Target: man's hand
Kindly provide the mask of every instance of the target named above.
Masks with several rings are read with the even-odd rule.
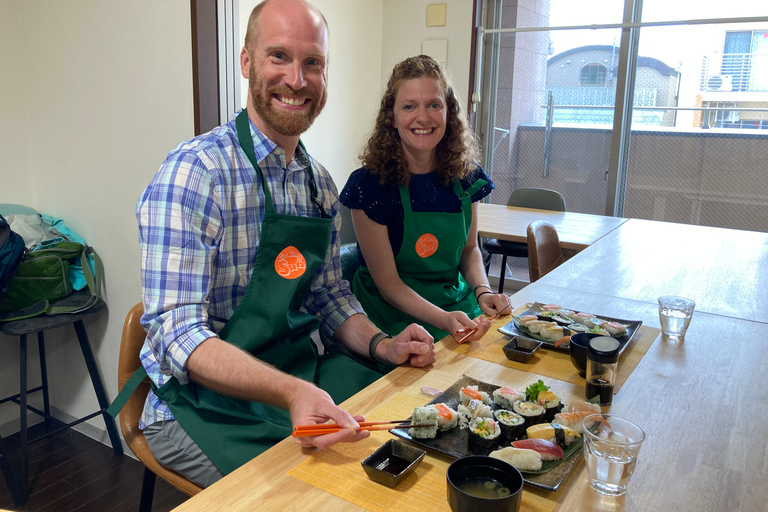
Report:
[[[352,417],[349,413],[335,405],[329,393],[305,381],[303,385],[297,386],[297,391],[293,394],[289,410],[293,426],[304,425],[322,424],[330,421],[346,428],[336,433],[317,436],[295,437],[294,440],[303,447],[316,447],[320,449],[326,449],[340,442],[357,442],[370,436],[370,432],[359,430],[359,422],[366,420],[363,416]]]
[[[376,348],[378,357],[382,360],[398,365],[408,362],[415,367],[425,367],[433,364],[435,360],[434,339],[424,328],[416,324],[411,324],[404,330],[394,338],[382,340]]]

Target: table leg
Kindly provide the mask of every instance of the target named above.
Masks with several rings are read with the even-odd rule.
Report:
[[[123,455],[123,449],[122,444],[118,435],[114,419],[105,412],[109,405],[100,375],[82,320],[78,320],[73,324],[90,376],[105,423],[115,455]]]

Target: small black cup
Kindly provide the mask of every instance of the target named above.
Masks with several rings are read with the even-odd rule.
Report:
[[[569,346],[570,357],[573,365],[577,368],[579,374],[582,378],[586,378],[587,356],[589,341],[593,338],[604,335],[593,333],[580,332],[571,335]]]
[[[524,481],[522,475],[516,468],[504,461],[488,456],[468,456],[456,460],[449,467],[447,471],[447,494],[450,507],[453,512],[518,512],[520,508]],[[482,498],[469,494],[461,489],[464,483],[476,479],[489,479],[494,480],[509,490],[509,494],[505,497],[493,498]]]

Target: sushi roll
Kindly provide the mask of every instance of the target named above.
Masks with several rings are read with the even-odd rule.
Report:
[[[580,323],[572,323],[574,324],[570,324],[566,327],[573,332],[588,332],[589,328],[585,325]]]
[[[541,391],[537,397],[537,402],[545,408],[545,413],[544,417],[546,422],[551,422],[554,418],[556,414],[562,410],[563,406],[559,398],[551,391]]]
[[[487,405],[478,400],[472,399],[467,405],[459,404],[458,408],[458,412],[460,415],[459,422],[460,428],[466,428],[471,421],[480,418],[492,418],[493,414],[491,408]]]
[[[570,428],[554,423],[544,423],[530,426],[526,429],[526,433],[529,439],[544,439],[555,443],[564,449],[577,438],[582,437],[579,433]]]
[[[563,449],[559,446],[549,441],[541,439],[522,439],[511,443],[514,448],[534,450],[540,454],[542,461],[553,461],[563,459],[564,455]]]
[[[494,403],[498,406],[503,409],[511,410],[514,402],[525,399],[525,397],[513,388],[504,386],[496,389],[492,394]]]
[[[491,400],[489,396],[486,392],[478,390],[478,386],[469,386],[460,390],[460,400],[461,404],[467,405],[472,399],[479,400],[485,404],[490,404]]]
[[[534,450],[511,447],[505,447],[505,448],[491,452],[490,456],[504,461],[515,467],[520,471],[539,471],[542,467],[542,458],[540,453]]]
[[[413,438],[426,439],[431,439],[436,436],[438,427],[438,409],[434,406],[426,406],[424,407],[416,407],[413,412],[411,419],[411,423],[415,425],[430,425],[426,427],[410,428],[409,433]]]
[[[441,431],[449,430],[457,426],[459,419],[459,413],[445,404],[441,403],[438,403],[433,405],[438,410],[437,422],[438,430]]]
[[[523,417],[516,413],[505,409],[495,410],[494,412],[497,422],[500,425],[502,437],[507,441],[512,441],[522,438],[525,434],[526,425]]]
[[[611,336],[624,336],[627,331],[627,326],[618,322],[605,322],[601,327],[607,331]]]
[[[546,423],[545,417],[546,411],[544,407],[537,403],[529,401],[518,401],[513,404],[513,411],[523,417],[528,426],[540,423]]]
[[[475,453],[482,451],[487,451],[495,449],[501,440],[501,430],[497,422],[490,418],[478,418],[469,423],[469,449]]]
[[[588,332],[591,333],[599,334],[603,336],[607,336],[609,335],[608,331],[603,328],[599,325],[594,325],[594,326],[590,328]]]

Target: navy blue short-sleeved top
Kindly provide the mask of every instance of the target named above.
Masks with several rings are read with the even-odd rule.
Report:
[[[393,253],[397,255],[402,244],[404,215],[398,185],[379,184],[379,176],[372,173],[364,167],[352,172],[340,196],[341,203],[351,209],[362,209],[372,221],[388,226],[388,234]],[[453,189],[453,185],[443,185],[437,174],[433,172],[428,174],[412,174],[410,180],[409,189],[413,212],[428,212],[457,213],[461,211],[461,202]],[[488,196],[495,187],[480,165],[467,176],[460,180],[463,190],[468,189],[477,179],[483,179],[488,183],[472,195],[472,202],[477,202]],[[361,264],[365,264],[360,251]]]

